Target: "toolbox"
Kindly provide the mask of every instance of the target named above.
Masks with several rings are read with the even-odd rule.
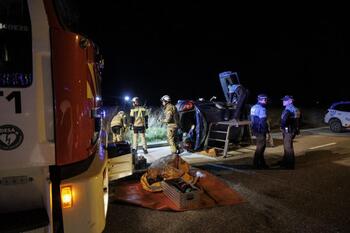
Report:
[[[182,209],[195,208],[199,206],[201,195],[203,193],[202,189],[194,185],[186,183],[183,179],[179,178],[177,179],[165,180],[161,182],[161,185],[163,189],[163,192],[177,207]]]

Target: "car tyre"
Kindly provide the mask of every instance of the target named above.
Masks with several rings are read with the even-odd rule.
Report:
[[[341,120],[335,119],[331,119],[329,122],[330,130],[334,132],[338,133],[342,132],[342,125],[340,121]]]

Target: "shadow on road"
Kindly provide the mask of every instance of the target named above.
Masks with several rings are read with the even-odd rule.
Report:
[[[253,167],[252,162],[253,157],[249,157],[238,159],[233,161],[229,161],[217,163],[210,163],[202,165],[198,165],[194,167],[196,167],[218,175],[226,174],[234,172],[234,171],[239,172],[239,171],[243,172],[249,170],[255,171],[256,170],[290,170],[283,167],[278,166],[277,162],[281,160],[281,156],[271,155],[265,157],[266,162],[269,168],[263,169],[257,169]],[[316,165],[320,163],[331,162],[345,158],[347,158],[349,155],[334,153],[329,150],[317,150],[313,151],[306,151],[304,155],[298,156],[296,158],[295,169],[303,168],[309,166]],[[277,143],[283,144],[283,142],[280,138]]]
[[[243,205],[207,209],[177,213],[152,210],[118,202],[109,203],[106,229],[103,233],[116,232],[150,232],[154,233],[163,232],[232,232],[232,228],[243,232],[350,232],[350,220],[347,213],[350,208],[350,184],[349,180],[350,154],[345,148],[336,148],[345,153],[337,153],[331,150],[316,150],[306,151],[304,155],[296,157],[296,169],[288,171],[274,169],[255,171],[251,165],[252,161],[251,157],[217,163],[211,163],[195,167],[208,171],[218,176],[237,190],[248,202]],[[275,155],[268,155],[267,160],[268,164],[275,162],[282,157]]]

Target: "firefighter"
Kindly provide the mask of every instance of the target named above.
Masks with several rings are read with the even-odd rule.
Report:
[[[278,162],[279,165],[287,169],[294,169],[295,165],[295,158],[293,144],[293,140],[300,132],[299,126],[300,122],[300,113],[299,109],[294,106],[293,102],[294,100],[292,96],[287,95],[282,98],[284,109],[281,115],[281,129],[283,137],[284,149],[284,155],[281,161]]]
[[[164,114],[164,118],[161,123],[165,123],[167,126],[167,140],[169,144],[171,151],[173,154],[177,154],[181,153],[181,152],[177,144],[177,133],[178,129],[179,115],[177,110],[175,106],[171,103],[171,99],[169,95],[163,95],[160,100],[162,103]]]
[[[130,130],[133,130],[132,155],[137,155],[138,143],[138,135],[140,134],[144,154],[148,154],[146,141],[145,134],[146,129],[148,129],[148,116],[147,109],[141,106],[140,105],[140,101],[138,97],[134,97],[133,99],[132,97],[132,103],[133,107],[130,112]]]
[[[126,115],[124,111],[119,111],[113,118],[111,122],[111,127],[113,134],[113,142],[117,143],[125,140],[125,131],[127,127],[127,120]]]
[[[266,107],[267,103],[267,95],[263,94],[259,94],[257,99],[258,101],[251,109],[251,122],[252,134],[257,137],[256,138],[256,150],[254,156],[253,163],[253,167],[257,169],[265,169],[269,167],[267,166],[264,158],[264,154],[266,146],[266,136],[269,131],[267,120],[267,111]]]

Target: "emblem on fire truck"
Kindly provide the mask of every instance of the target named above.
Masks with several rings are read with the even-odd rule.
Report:
[[[23,141],[24,136],[22,130],[16,126],[12,125],[4,125],[0,126],[0,149],[3,150],[11,150],[15,149],[21,145]]]

